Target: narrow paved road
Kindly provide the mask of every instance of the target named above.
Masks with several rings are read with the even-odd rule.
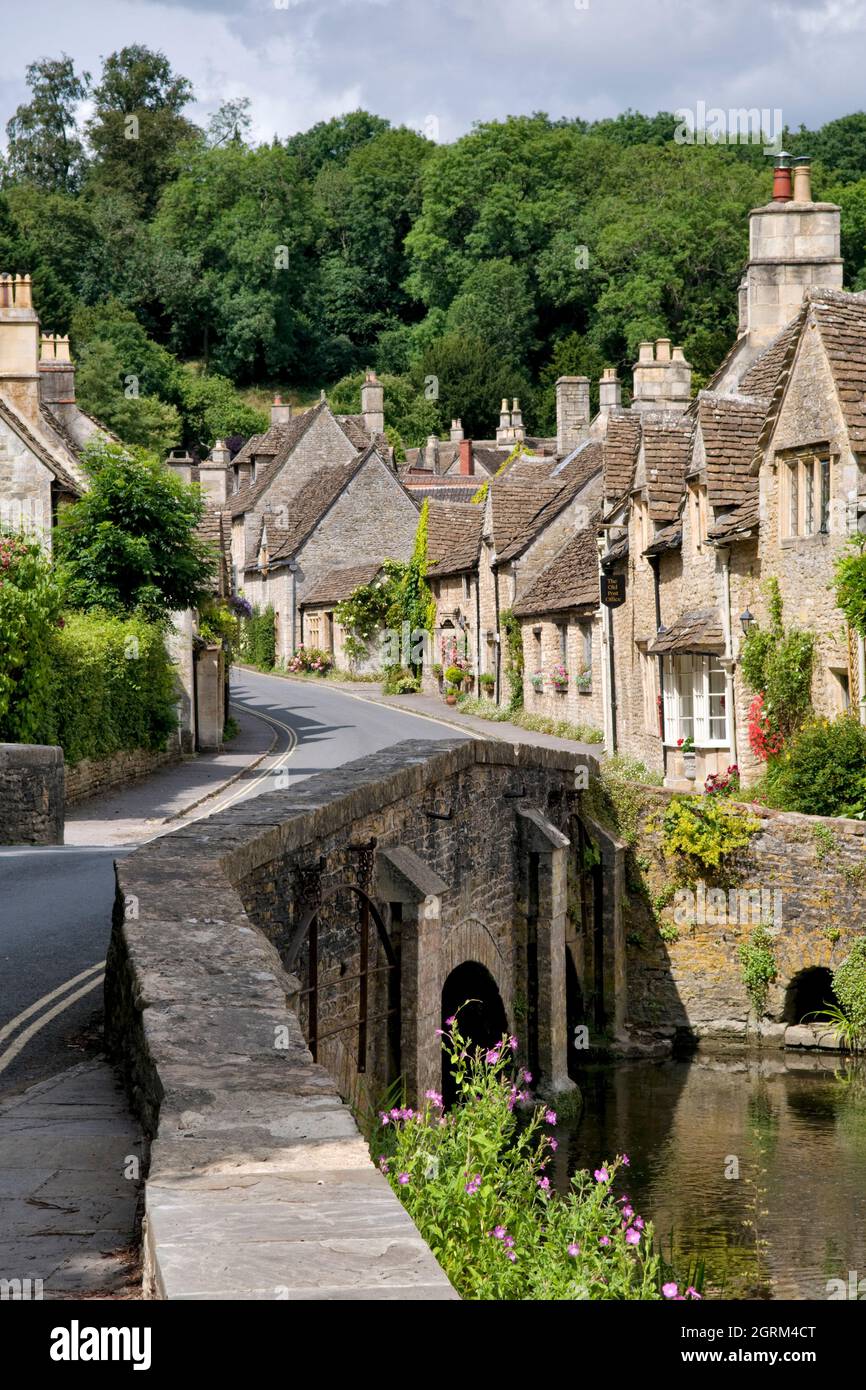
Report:
[[[101,1005],[101,970],[109,938],[114,886],[113,860],[132,849],[111,844],[49,848],[0,848],[0,1098],[80,1062]],[[407,738],[454,738],[457,730],[329,688],[240,670],[232,681],[232,699],[274,723],[278,743],[265,762],[191,813],[190,819],[204,817],[241,798],[259,795],[273,788],[275,772],[287,771],[291,779],[300,779],[370,754]],[[166,791],[160,773],[129,790],[130,816],[158,815]],[[152,808],[143,805],[146,786],[152,786]]]

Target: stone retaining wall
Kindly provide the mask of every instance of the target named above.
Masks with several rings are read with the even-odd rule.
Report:
[[[83,759],[75,764],[66,764],[66,804],[71,805],[103,792],[114,786],[127,783],[149,775],[160,768],[180,761],[183,756],[174,736],[171,746],[163,751],[143,749],[123,750],[105,759]]]
[[[62,750],[55,746],[0,743],[0,843],[46,845],[63,843],[64,811],[64,766]]]
[[[724,889],[765,895],[736,901],[695,895],[695,921],[682,921],[682,905],[663,899],[672,893],[671,867],[662,854],[662,816],[674,792],[642,786],[632,853],[628,856],[625,910],[629,1023],[635,1028],[679,1030],[699,1038],[742,1038],[748,1031],[802,1046],[784,1016],[787,986],[802,972],[816,967],[833,970],[845,959],[854,940],[866,930],[866,823],[780,812],[748,805],[741,808],[759,817],[760,826],[747,847],[732,860]],[[739,950],[763,917],[773,941],[778,978],[770,988],[764,1018],[756,1020],[744,982]],[[707,891],[714,881],[708,872],[704,884]]]

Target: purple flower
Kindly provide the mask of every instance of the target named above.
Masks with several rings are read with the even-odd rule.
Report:
[[[580,1245],[573,1241],[567,1248],[567,1252],[569,1256],[576,1257],[580,1252]]]
[[[382,1126],[388,1126],[390,1117],[385,1111],[380,1112],[380,1118]]]
[[[633,1209],[630,1205],[623,1206],[623,1216],[626,1218],[631,1218],[634,1214]]]
[[[550,1186],[549,1178],[545,1177],[537,1179],[537,1184],[541,1189],[545,1191],[549,1190]]]
[[[630,1161],[629,1156],[624,1154],[620,1156],[622,1165],[626,1167],[630,1166]]]
[[[532,1075],[529,1071],[524,1069],[521,1074],[522,1081],[530,1085],[532,1081]]]
[[[644,1221],[642,1217],[638,1215],[635,1219],[633,1225],[639,1230],[643,1230],[644,1226]]]
[[[456,1015],[453,1015],[445,1020],[446,1027],[452,1028],[456,1022]]]
[[[487,1065],[494,1065],[500,1061],[500,1054],[499,1050],[500,1044],[497,1044],[495,1047],[487,1051],[485,1055],[485,1061]]]
[[[508,1044],[512,1052],[516,1051],[518,1047],[518,1038],[513,1035],[508,1038]]]
[[[504,1240],[507,1234],[506,1228],[500,1225],[498,1225],[493,1228],[492,1235],[498,1240]]]
[[[667,1282],[662,1287],[663,1296],[667,1299],[674,1299],[678,1292],[678,1285],[674,1282]]]
[[[548,1143],[551,1149],[555,1152],[558,1147],[558,1142],[554,1137],[548,1137]]]
[[[516,1261],[516,1254],[511,1250],[506,1250],[506,1256],[512,1263]]]
[[[552,1125],[556,1125],[557,1121],[557,1117],[555,1111],[551,1110],[547,1110],[544,1117],[547,1124]]]
[[[639,1244],[641,1237],[641,1232],[631,1227],[625,1232],[625,1239],[627,1243],[633,1246]]]
[[[481,1185],[482,1180],[480,1174],[475,1174],[465,1185],[465,1190],[468,1195],[475,1196]]]
[[[689,1286],[686,1291],[686,1297],[689,1297],[693,1299],[700,1300],[702,1296],[693,1286]]]
[[[598,1241],[599,1245],[603,1246],[607,1246],[610,1244],[610,1240],[608,1236],[603,1236]]]
[[[400,1109],[395,1107],[391,1109],[390,1113],[390,1117],[396,1120],[400,1120],[402,1113]]]
[[[504,1239],[504,1245],[508,1248],[512,1248],[514,1245],[514,1237],[508,1234]]]
[[[382,1174],[387,1174],[389,1170],[389,1166],[385,1155],[381,1155],[378,1161],[378,1165]]]
[[[601,1168],[594,1170],[594,1176],[596,1181],[600,1183],[609,1181],[609,1174],[606,1168],[602,1167]]]
[[[410,1181],[410,1175],[405,1172],[398,1174],[398,1183],[401,1185],[408,1185]]]
[[[444,1036],[444,1029],[438,1028],[434,1030],[434,1035],[440,1037]]]
[[[425,1098],[430,1099],[437,1108],[442,1108],[443,1104],[443,1099],[440,1093],[432,1089],[425,1091]]]

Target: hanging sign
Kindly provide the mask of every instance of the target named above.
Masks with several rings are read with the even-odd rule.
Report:
[[[610,608],[620,607],[625,601],[626,595],[626,576],[622,574],[608,574],[602,573],[600,580],[600,597],[601,603]]]

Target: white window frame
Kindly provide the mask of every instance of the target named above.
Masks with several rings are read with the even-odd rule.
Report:
[[[675,747],[681,739],[692,737],[696,747],[728,747],[729,739],[726,677],[718,656],[685,652],[664,655],[664,728],[666,746]],[[719,724],[723,727],[719,736]]]

